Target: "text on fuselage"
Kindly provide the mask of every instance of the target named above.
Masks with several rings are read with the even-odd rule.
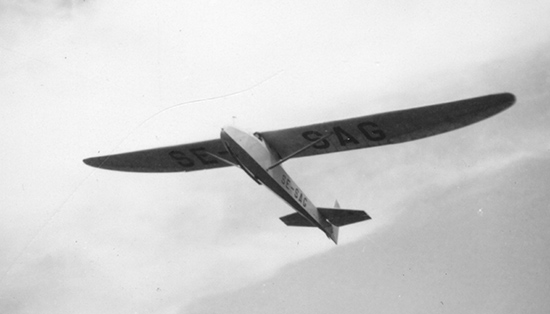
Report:
[[[290,178],[288,178],[284,173],[282,176],[281,183],[284,188],[291,193],[288,193],[293,196],[303,207],[306,207],[307,205],[308,200],[303,193],[298,187],[294,185]]]

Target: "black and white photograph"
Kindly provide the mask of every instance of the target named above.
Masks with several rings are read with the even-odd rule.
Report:
[[[321,313],[446,313],[451,314],[550,313],[550,2],[541,0],[435,1],[256,1],[0,0],[0,313],[160,313],[164,314]]]

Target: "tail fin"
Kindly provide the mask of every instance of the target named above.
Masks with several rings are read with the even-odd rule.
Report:
[[[331,225],[331,229],[330,227],[329,230],[325,230],[326,233],[329,238],[336,244],[337,244],[338,240],[339,227],[334,225]]]
[[[325,232],[329,238],[333,240],[335,244],[337,244],[339,227],[342,226],[366,220],[371,219],[371,218],[366,212],[358,210],[354,210],[340,209],[339,201],[335,201],[334,208],[318,208],[318,210],[330,223],[330,227],[325,229]]]

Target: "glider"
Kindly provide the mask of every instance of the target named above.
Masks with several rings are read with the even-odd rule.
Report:
[[[317,227],[336,243],[338,238],[338,227],[366,220],[371,218],[366,212],[359,210],[340,209],[337,201],[334,208],[316,207],[283,168],[282,164],[289,159],[406,142],[454,130],[488,118],[510,107],[515,101],[515,95],[508,93],[501,93],[429,106],[383,113],[280,130],[249,134],[231,126],[222,127],[219,139],[99,157],[88,158],[82,161],[87,165],[104,169],[134,172],[186,172],[232,166],[239,167],[258,184],[263,184],[289,204],[296,212],[279,218],[288,226]]]

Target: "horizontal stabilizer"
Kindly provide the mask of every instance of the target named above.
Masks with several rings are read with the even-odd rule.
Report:
[[[328,219],[330,223],[338,227],[358,222],[371,219],[371,218],[366,212],[359,210],[336,209],[330,208],[318,208],[319,212],[326,218]]]
[[[293,213],[279,218],[288,226],[311,227],[316,227],[311,222],[298,213]]]

